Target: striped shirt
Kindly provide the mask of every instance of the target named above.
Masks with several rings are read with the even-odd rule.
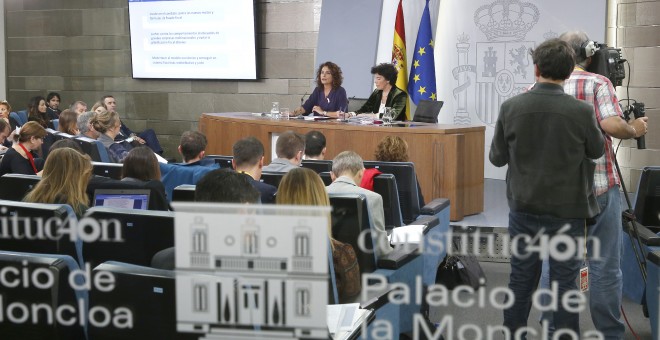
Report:
[[[588,72],[576,67],[569,78],[564,83],[564,92],[593,105],[595,112],[596,118],[599,124],[604,119],[615,116],[623,117],[623,116],[614,88],[609,79],[601,75]],[[596,161],[596,165],[594,177],[594,189],[596,195],[600,195],[606,192],[612,187],[621,184],[614,166],[614,154],[611,137],[603,132],[605,143],[605,154]]]

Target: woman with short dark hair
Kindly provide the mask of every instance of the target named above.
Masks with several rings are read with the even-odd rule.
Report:
[[[408,96],[406,92],[400,89],[395,86],[398,74],[398,72],[393,64],[387,63],[383,63],[376,66],[372,67],[371,72],[374,76],[374,83],[376,88],[367,101],[361,108],[356,111],[358,113],[380,113],[384,112],[385,107],[390,107],[395,111],[393,115],[393,120],[401,121],[406,120],[406,108]]]

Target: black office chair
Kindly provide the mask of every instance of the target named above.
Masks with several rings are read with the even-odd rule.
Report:
[[[361,108],[366,102],[369,99],[365,98],[354,98],[354,97],[349,99],[348,106],[348,112],[354,112]]]
[[[279,184],[286,173],[282,172],[262,172],[262,174],[260,180],[261,182],[272,185],[279,188]]]
[[[413,162],[390,162],[368,161],[364,161],[364,168],[377,168],[383,173],[392,174],[396,179],[397,188],[399,196],[399,200],[402,218],[404,224],[409,224],[416,220],[420,213],[419,191]]]
[[[83,259],[93,266],[111,260],[146,266],[150,265],[152,257],[160,250],[174,246],[174,212],[137,210],[102,207],[93,207],[88,210],[85,217],[93,218],[108,226],[108,238],[112,240],[117,239],[117,228],[121,231],[121,241],[115,242],[97,242],[85,243],[83,249]]]
[[[330,160],[303,160],[301,166],[305,168],[309,168],[318,173],[331,171],[332,169],[332,161]]]
[[[121,307],[127,308],[132,312],[133,326],[129,329],[120,329],[113,327],[96,327],[90,324],[89,329],[90,339],[100,340],[105,339],[166,339],[179,340],[198,339],[202,334],[181,333],[177,332],[176,293],[176,277],[173,271],[157,269],[113,261],[109,261],[99,265],[93,269],[93,277],[101,272],[107,272],[112,274],[115,282],[112,292],[102,292],[96,289],[90,291],[90,306],[102,306],[111,310]]]
[[[634,211],[637,221],[655,232],[660,232],[660,167],[654,166],[656,167],[644,167],[640,176],[634,204]]]
[[[381,195],[383,202],[385,225],[387,229],[395,228],[404,225],[401,213],[401,207],[400,205],[396,179],[394,175],[383,173],[373,178],[373,191]]]
[[[72,272],[79,269],[78,263],[71,257],[67,255],[14,252],[0,251],[0,268],[14,268],[22,272],[24,267],[26,273],[41,273],[39,281],[44,284],[46,272],[52,280],[51,285],[45,289],[36,287],[31,280],[12,287],[0,284],[0,294],[3,298],[3,306],[10,306],[17,303],[27,306],[40,306],[41,311],[31,310],[35,313],[25,322],[14,323],[7,320],[0,322],[0,333],[3,339],[64,339],[81,340],[85,339],[84,331],[79,322],[67,325],[54,321],[49,323],[44,310],[50,310],[52,316],[63,306],[69,306],[73,309],[70,315],[79,315],[87,311],[78,311],[79,304],[78,299],[87,300],[87,292],[83,290],[75,291],[69,283],[69,277]],[[38,318],[38,322],[32,323],[33,318]],[[22,280],[16,275],[17,282]]]
[[[444,102],[440,101],[420,100],[419,104],[418,104],[412,120],[415,122],[438,123],[438,116],[442,107]]]
[[[337,240],[351,245],[356,253],[361,273],[370,273],[376,270],[376,257],[373,251],[373,243],[371,237],[365,237],[364,245],[366,249],[371,250],[371,253],[364,252],[358,243],[360,232],[371,229],[371,219],[369,213],[366,197],[360,194],[329,194],[330,203],[333,208],[331,213],[332,229],[332,237]]]
[[[178,186],[174,188],[172,198],[172,202],[195,202],[195,193],[196,185],[183,184]]]
[[[21,201],[28,192],[40,181],[41,177],[36,175],[14,174],[4,174],[0,179],[0,199],[15,201]]]

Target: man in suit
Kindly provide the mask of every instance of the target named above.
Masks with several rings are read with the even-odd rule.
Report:
[[[326,188],[328,193],[333,194],[354,193],[363,194],[366,196],[371,218],[373,222],[372,235],[374,242],[374,248],[377,256],[381,256],[386,255],[393,250],[389,243],[385,229],[383,205],[383,201],[381,195],[366,189],[359,187],[356,183],[360,183],[364,172],[363,160],[358,154],[352,151],[344,151],[337,155],[333,160],[331,175],[333,182]]]
[[[262,171],[273,172],[287,172],[292,169],[299,167],[301,165],[305,147],[305,140],[304,136],[292,131],[286,131],[280,135],[276,143],[276,152],[277,158],[272,161],[269,165],[264,167]]]
[[[131,130],[128,126],[125,125],[123,119],[121,119],[120,133],[117,135],[116,140],[122,140],[133,137],[138,144],[145,144],[149,147],[156,153],[160,155],[163,155],[163,150],[154,130],[152,129],[147,129],[137,134]],[[107,110],[113,112],[117,112],[116,109],[117,106],[115,97],[107,95],[102,97],[101,101]]]
[[[276,187],[259,181],[262,172],[264,156],[264,148],[262,143],[257,139],[253,137],[246,137],[236,142],[233,146],[233,157],[232,164],[236,172],[242,173],[248,176],[251,184],[260,192],[262,203],[274,203],[277,189]]]
[[[312,160],[324,160],[326,151],[326,139],[322,132],[316,130],[312,130],[305,135],[305,159]]]

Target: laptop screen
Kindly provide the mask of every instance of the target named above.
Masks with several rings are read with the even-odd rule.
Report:
[[[96,189],[94,195],[94,206],[99,206],[120,208],[133,209],[147,210],[150,194],[150,190],[140,189]]]

